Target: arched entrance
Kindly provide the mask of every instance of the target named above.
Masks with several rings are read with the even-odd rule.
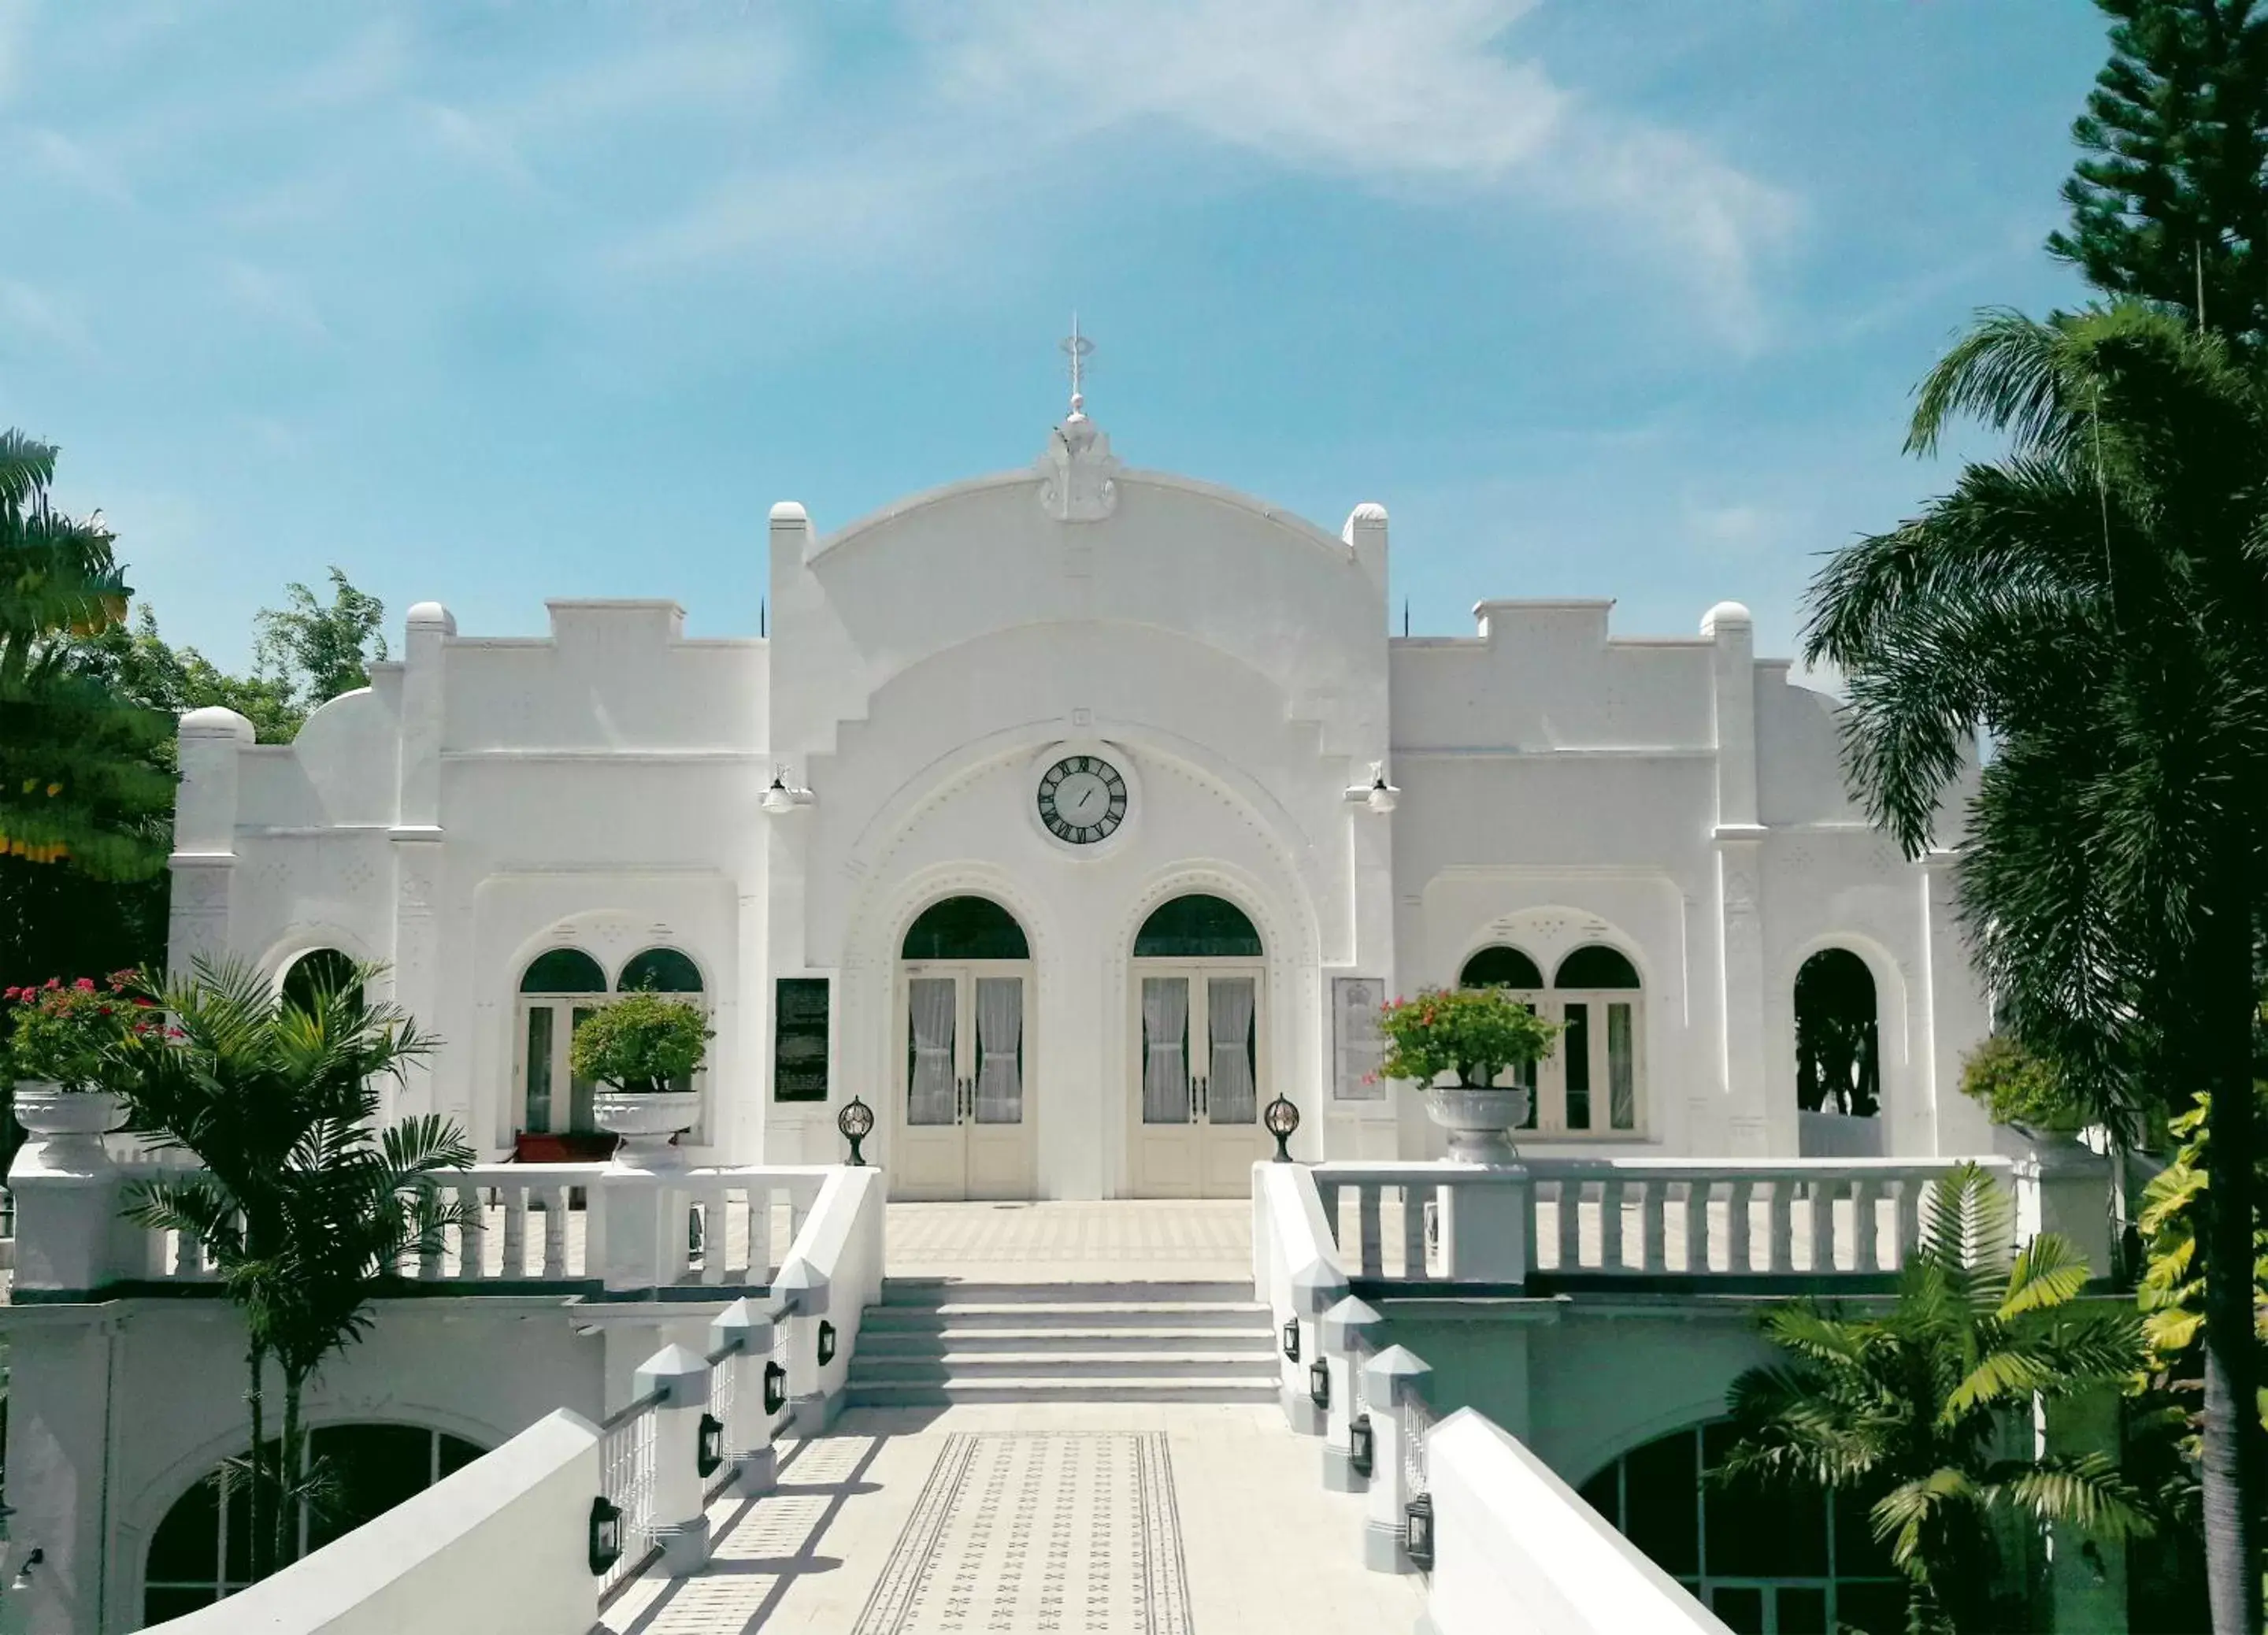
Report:
[[[1875,983],[1865,961],[1848,948],[1826,947],[1807,959],[1800,968],[1793,987],[1800,1154],[1809,1157],[1879,1156],[1882,1153],[1880,1056]]]
[[[1154,910],[1138,933],[1132,958],[1132,1038],[1136,1042],[1130,1189],[1138,1197],[1240,1197],[1250,1192],[1249,1164],[1267,1155],[1269,1144],[1259,1121],[1267,1082],[1264,959],[1259,935],[1245,912],[1218,896],[1188,894]]]
[[[897,1127],[892,1161],[892,1197],[911,1199],[1028,1198],[1035,1192],[1035,1121],[1024,1070],[1031,1057],[1032,962],[1026,932],[1008,910],[985,897],[957,896],[933,904],[913,921],[902,945],[896,1003]]]

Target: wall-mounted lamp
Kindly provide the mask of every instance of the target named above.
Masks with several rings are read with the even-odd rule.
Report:
[[[1366,1413],[1359,1416],[1351,1422],[1349,1428],[1349,1466],[1354,1475],[1366,1478],[1372,1475],[1374,1462],[1374,1437],[1370,1419]]]
[[[1395,810],[1398,803],[1400,790],[1387,780],[1383,762],[1371,762],[1371,778],[1368,783],[1351,785],[1344,791],[1347,801],[1363,803],[1373,814],[1384,815]]]
[[[1420,1493],[1408,1502],[1405,1507],[1404,1541],[1405,1550],[1412,1565],[1421,1571],[1430,1572],[1434,1565],[1433,1509],[1430,1493]]]
[[[774,777],[761,799],[762,808],[768,814],[781,814],[814,804],[815,799],[814,792],[806,787],[791,786],[785,779],[786,767],[783,764],[775,766]]]
[[[837,1332],[831,1322],[823,1319],[819,1322],[817,1335],[817,1359],[820,1366],[824,1366],[833,1362],[837,1351]]]
[[[1294,1316],[1286,1320],[1282,1329],[1282,1351],[1285,1359],[1295,1363],[1300,1360],[1300,1338],[1299,1320]]]
[[[603,1496],[593,1498],[588,1522],[587,1562],[593,1576],[601,1576],[618,1561],[622,1553],[622,1509]]]
[[[1319,1356],[1308,1367],[1310,1400],[1317,1409],[1328,1410],[1330,1399],[1330,1379],[1328,1362]]]
[[[787,1376],[785,1369],[775,1360],[766,1362],[763,1376],[763,1402],[767,1415],[777,1415],[785,1404],[787,1398],[786,1387]]]
[[[703,1480],[712,1475],[723,1463],[722,1440],[724,1429],[723,1422],[705,1411],[699,1419],[696,1451],[696,1471]]]

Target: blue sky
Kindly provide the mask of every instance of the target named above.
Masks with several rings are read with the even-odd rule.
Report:
[[[469,633],[540,632],[545,596],[674,596],[696,635],[754,632],[769,504],[799,498],[825,530],[926,485],[1027,462],[1063,408],[1058,340],[1074,307],[1098,343],[1088,405],[1128,462],[1224,482],[1336,527],[1360,500],[1391,509],[1395,586],[1418,633],[1466,633],[1481,597],[1613,595],[1621,631],[1683,633],[1719,598],[1749,601],[1766,651],[1788,652],[1815,554],[1895,520],[1949,475],[1898,453],[1911,385],[1976,306],[2070,304],[2079,286],[2041,251],[2073,154],[2067,129],[2104,51],[2102,19],[2084,0],[1154,0],[1141,4],[527,0],[306,5],[303,0],[0,0],[0,418],[63,445],[63,499],[103,509],[168,637],[244,663],[254,610],[335,562],[389,607],[442,599]]]

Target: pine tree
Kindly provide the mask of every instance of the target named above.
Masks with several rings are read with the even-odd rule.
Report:
[[[2073,129],[2084,153],[2062,191],[2072,212],[2070,228],[2051,235],[2047,247],[2103,291],[2171,305],[2225,335],[2250,346],[2268,346],[2268,15],[2252,0],[2096,0],[2111,19],[2111,55]]]
[[[0,854],[38,864],[65,864],[97,880],[146,879],[163,867],[173,783],[162,756],[173,724],[162,715],[122,703],[74,665],[74,645],[123,619],[129,593],[99,516],[77,521],[53,507],[49,497],[56,450],[13,430],[0,433]]]

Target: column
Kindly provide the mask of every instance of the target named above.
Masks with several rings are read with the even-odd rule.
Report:
[[[1764,968],[1761,906],[1761,850],[1765,831],[1759,821],[1752,619],[1744,606],[1729,600],[1712,608],[1700,627],[1712,642],[1712,700],[1716,755],[1716,819],[1712,836],[1716,847],[1722,1075],[1731,1155],[1763,1156],[1772,1150],[1772,1110],[1765,1105]],[[1792,1151],[1793,1108],[1786,1111]]]
[[[228,950],[239,797],[240,751],[254,741],[254,730],[246,717],[225,708],[207,707],[185,713],[177,729],[180,780],[176,794],[173,846],[169,863],[173,881],[167,961],[170,972],[184,976],[196,958],[217,958]]]
[[[637,1372],[633,1388],[637,1397],[662,1388],[668,1394],[654,1413],[653,1534],[662,1550],[661,1572],[672,1578],[685,1577],[698,1572],[708,1559],[710,1530],[697,1463],[700,1422],[710,1399],[709,1366],[702,1357],[681,1344],[670,1344],[653,1354]]]
[[[1395,1344],[1369,1361],[1363,1370],[1365,1400],[1372,1419],[1375,1466],[1367,1490],[1363,1548],[1365,1565],[1373,1571],[1400,1573],[1414,1571],[1404,1544],[1404,1506],[1416,1494],[1410,1490],[1405,1472],[1404,1443],[1412,1431],[1409,1406],[1427,1401],[1431,1366],[1403,1347]]]
[[[440,757],[445,728],[446,644],[455,632],[453,617],[438,602],[414,606],[408,615],[401,700],[396,821],[390,833],[394,866],[392,977],[394,998],[425,1030],[441,1033],[442,983],[439,906],[444,867],[440,797]],[[439,1111],[471,1131],[470,1042],[460,1042],[446,1092],[438,1092],[439,1062],[432,1057],[411,1064],[382,1116],[388,1119]]]
[[[1291,1280],[1292,1313],[1289,1321],[1298,1337],[1298,1357],[1285,1356],[1279,1333],[1279,1400],[1292,1429],[1302,1435],[1322,1436],[1325,1429],[1324,1412],[1313,1400],[1307,1368],[1321,1354],[1321,1321],[1325,1313],[1348,1295],[1347,1281],[1336,1269],[1318,1259],[1292,1273]]]
[[[772,1317],[746,1297],[737,1300],[711,1322],[709,1337],[712,1354],[730,1344],[738,1348],[717,1366],[731,1373],[731,1407],[724,1418],[724,1449],[727,1463],[737,1473],[740,1493],[751,1498],[770,1491],[776,1484],[776,1455],[772,1441],[771,1416],[763,1406],[763,1371],[772,1354],[775,1332]]]
[[[1360,1492],[1366,1490],[1371,1476],[1355,1471],[1350,1461],[1350,1428],[1355,1420],[1365,1416],[1363,1362],[1384,1329],[1383,1315],[1364,1302],[1351,1296],[1335,1304],[1322,1319],[1320,1342],[1329,1369],[1330,1392],[1322,1467],[1324,1488],[1333,1491]]]

